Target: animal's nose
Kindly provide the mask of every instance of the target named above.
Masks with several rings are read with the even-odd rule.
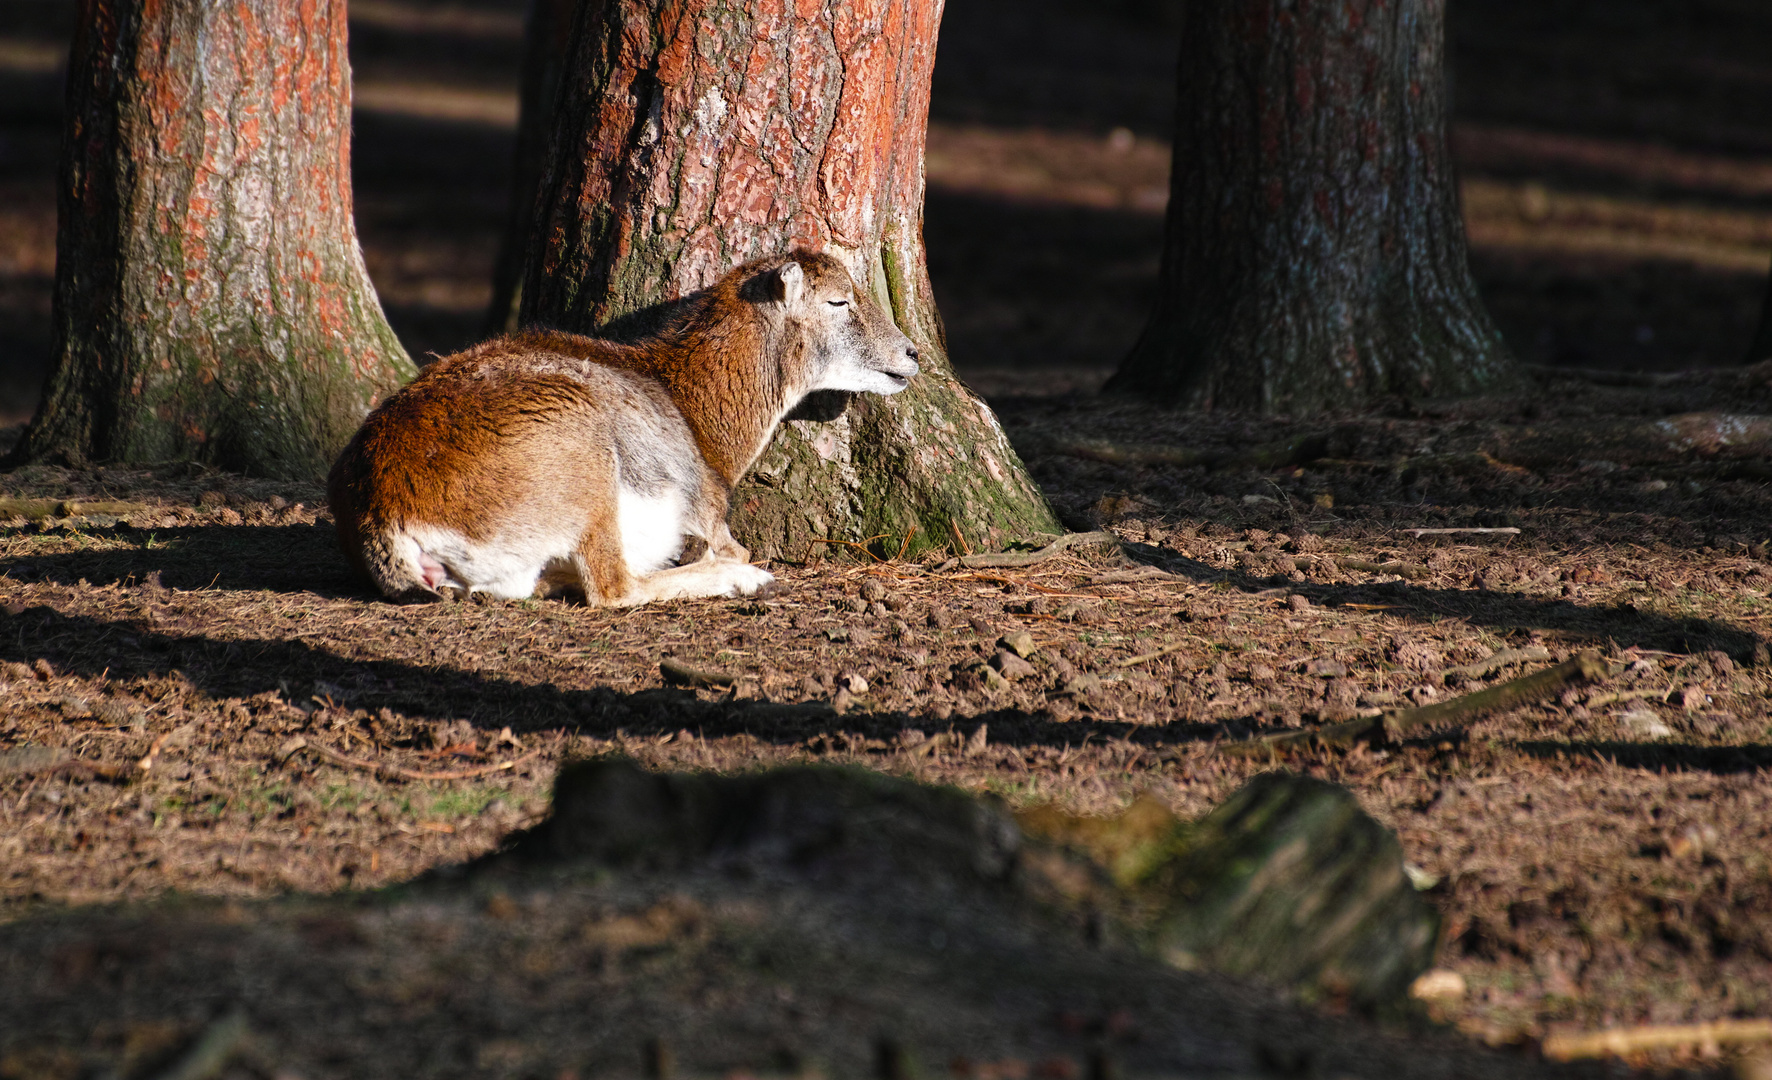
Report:
[[[910,359],[914,361],[919,358],[919,350],[913,345],[908,345],[905,349],[905,355]]]

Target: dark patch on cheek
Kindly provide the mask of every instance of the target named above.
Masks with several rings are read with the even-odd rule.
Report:
[[[809,394],[792,410],[785,416],[783,420],[805,420],[819,422],[831,422],[844,415],[855,396],[853,392],[833,390],[818,390]]]

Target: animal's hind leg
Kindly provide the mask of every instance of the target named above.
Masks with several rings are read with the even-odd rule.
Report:
[[[592,510],[571,562],[586,603],[591,606],[622,606],[645,602],[647,598],[638,594],[636,580],[628,570],[622,545],[614,478],[611,474],[607,494],[589,501]]]

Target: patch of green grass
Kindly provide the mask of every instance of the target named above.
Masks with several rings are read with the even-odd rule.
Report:
[[[337,809],[347,811],[354,810],[372,799],[372,794],[366,790],[347,784],[335,783],[327,785],[318,796],[322,807],[328,810]]]
[[[510,799],[509,792],[491,787],[469,787],[442,791],[431,797],[428,806],[428,816],[434,818],[468,817],[480,814],[495,802]]]

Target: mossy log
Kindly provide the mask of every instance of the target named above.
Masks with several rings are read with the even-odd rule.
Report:
[[[1371,1009],[1401,1003],[1411,982],[1430,966],[1438,931],[1438,913],[1418,895],[1405,873],[1396,835],[1366,814],[1345,787],[1279,772],[1259,776],[1187,831],[1176,855],[1159,865],[1140,887],[1159,891],[1167,902],[1156,926],[1155,946],[1160,955],[1181,967],[1201,966],[1297,988],[1306,998],[1343,1001]]]

